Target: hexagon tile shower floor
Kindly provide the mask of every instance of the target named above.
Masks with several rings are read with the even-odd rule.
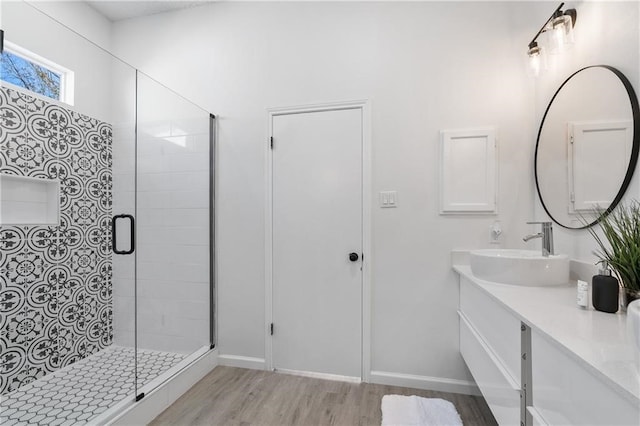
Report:
[[[111,346],[106,349],[35,381],[3,396],[0,405],[0,424],[4,426],[33,424],[44,425],[63,425],[82,424],[106,410],[116,402],[134,396],[135,350],[129,347]],[[141,387],[185,358],[183,354],[144,350],[138,350],[138,386]]]

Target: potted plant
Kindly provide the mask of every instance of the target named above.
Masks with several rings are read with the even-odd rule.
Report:
[[[640,201],[634,200],[626,204],[621,204],[609,214],[599,214],[598,226],[602,233],[602,238],[592,226],[589,230],[600,248],[595,253],[601,262],[607,262],[618,278],[622,288],[622,301],[621,306],[625,311],[628,304],[632,301],[640,298]]]

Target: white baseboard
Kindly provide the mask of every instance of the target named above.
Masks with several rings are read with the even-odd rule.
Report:
[[[472,395],[482,395],[475,383],[470,381],[450,379],[406,374],[380,371],[371,371],[370,376],[370,383],[406,387],[420,389],[454,393]]]
[[[207,352],[162,385],[145,395],[143,399],[136,403],[132,403],[129,408],[116,417],[107,422],[106,424],[116,426],[146,425],[161,413],[195,384],[211,371],[218,365],[218,350],[212,350]]]
[[[395,386],[454,393],[470,395],[482,395],[474,381],[459,380],[425,376],[379,371],[371,371],[369,378],[370,383],[382,384]],[[218,365],[251,369],[258,370],[264,370],[266,367],[266,359],[232,355],[218,355]],[[357,382],[356,378],[300,372],[301,371],[275,370],[285,374],[292,374],[331,380],[335,380]]]
[[[224,366],[244,368],[258,370],[265,370],[266,366],[266,362],[264,358],[258,358],[241,356],[231,355],[218,355],[218,365]]]
[[[326,380],[339,381],[353,383],[361,383],[362,381],[360,377],[347,376],[324,373],[311,372],[294,370],[284,369],[276,369],[275,371],[278,373],[293,375],[312,378],[316,378]]]

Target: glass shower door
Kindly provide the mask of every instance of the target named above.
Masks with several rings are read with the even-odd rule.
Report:
[[[46,15],[31,2],[0,2],[6,62],[9,53],[60,66],[60,89],[35,93],[36,86],[19,85],[20,79],[6,73],[21,71],[5,62],[0,70],[0,108],[0,424],[26,419],[41,423],[93,420],[100,425],[211,346],[212,250],[210,115]]]
[[[0,85],[0,210],[0,316],[0,424],[29,419],[37,424],[72,420],[80,422],[105,414],[120,402],[130,402],[135,396],[135,321],[134,308],[135,254],[119,255],[113,252],[113,215],[135,213],[135,70],[38,10],[33,4],[25,2],[2,2],[2,27],[5,37],[3,61],[20,57],[31,60],[46,59],[48,66],[61,70],[60,80],[65,82],[55,90],[40,91],[38,84],[27,84],[35,74],[24,75],[19,61],[5,62],[0,77],[23,76],[23,80],[8,77]],[[129,244],[125,221],[117,222],[117,243],[125,252]],[[38,211],[47,214],[41,217],[33,216]],[[9,221],[6,212],[14,215]],[[6,198],[12,192],[13,201]]]
[[[210,114],[138,71],[137,86],[137,188],[136,209],[137,213],[136,272],[136,345],[138,388],[147,391],[182,365],[189,356],[199,351],[208,350],[210,345],[210,303],[211,261],[210,232],[212,224],[210,209],[211,167],[210,152]]]

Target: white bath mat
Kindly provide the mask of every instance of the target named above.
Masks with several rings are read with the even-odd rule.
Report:
[[[385,395],[382,399],[381,407],[382,413],[382,426],[462,426],[462,421],[455,407],[451,402],[437,398],[426,398],[415,396]]]

